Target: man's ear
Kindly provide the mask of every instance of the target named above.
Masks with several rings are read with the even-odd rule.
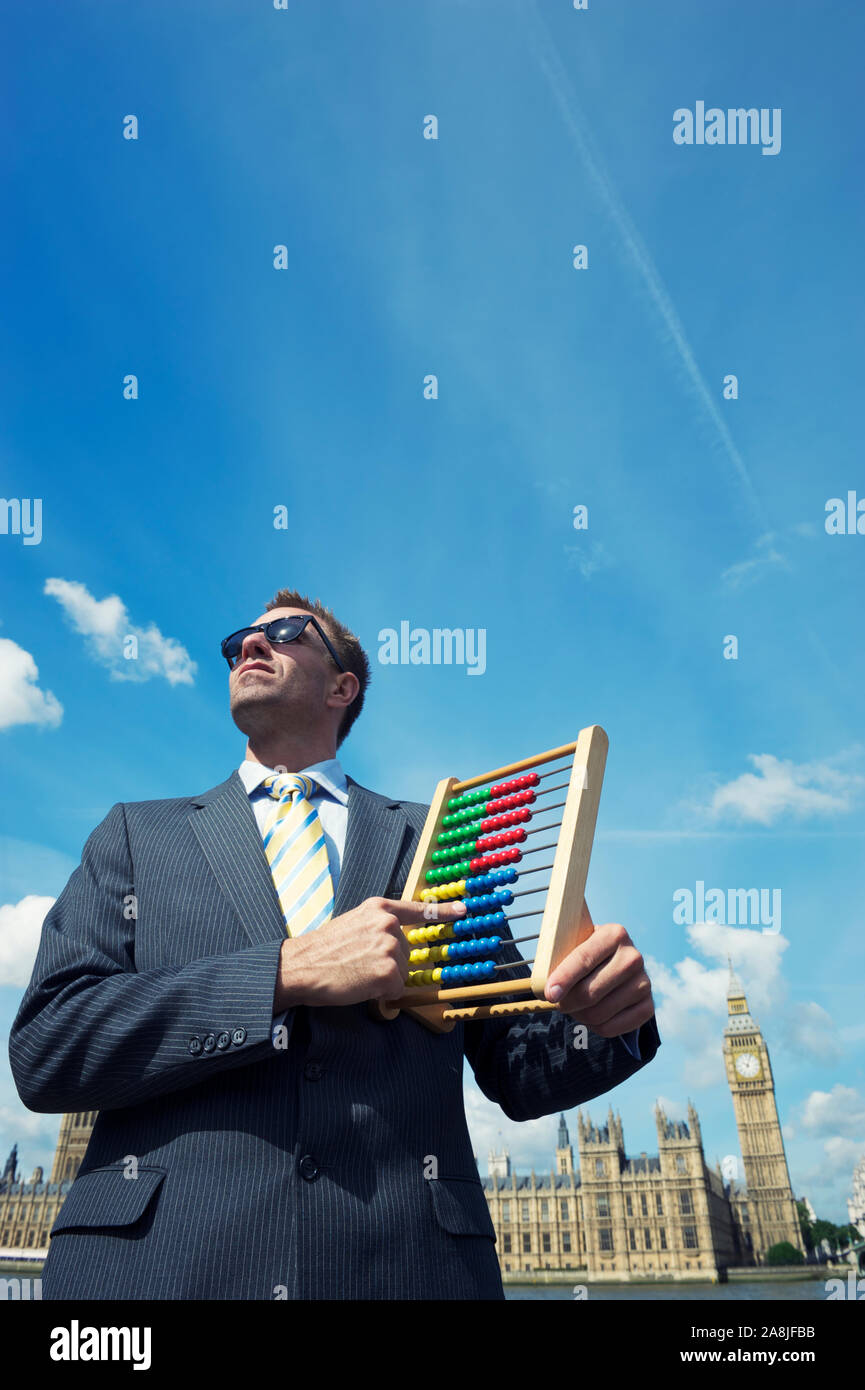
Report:
[[[360,689],[360,682],[353,672],[340,672],[337,679],[338,693],[338,702],[343,708],[347,708],[356,697]]]

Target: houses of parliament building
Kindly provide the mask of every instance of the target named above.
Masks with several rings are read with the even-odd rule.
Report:
[[[776,1105],[768,1050],[758,1025],[749,1012],[744,990],[731,968],[727,997],[728,1020],[723,1037],[723,1052],[739,1136],[745,1182],[706,1166],[698,1115],[689,1102],[685,1122],[670,1121],[656,1105],[658,1155],[626,1157],[621,1118],[610,1109],[605,1124],[598,1126],[578,1112],[578,1170],[564,1117],[560,1116],[554,1171],[542,1176],[512,1174],[507,1153],[490,1155],[489,1177],[482,1181],[496,1233],[500,1266],[507,1276],[569,1271],[592,1280],[675,1279],[708,1280],[723,1278],[725,1269],[763,1263],[770,1246],[785,1241],[804,1251]],[[16,1145],[0,1178],[0,1260],[40,1259],[47,1252],[50,1230],[83,1159],[96,1114],[63,1115],[50,1181],[39,1167],[27,1183],[18,1174]]]

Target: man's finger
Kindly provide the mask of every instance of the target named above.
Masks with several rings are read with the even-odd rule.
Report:
[[[607,962],[629,938],[623,927],[616,924],[607,924],[606,926],[596,927],[592,935],[565,958],[549,976],[545,991],[546,999],[552,1002],[559,1002],[562,996],[570,991],[575,984]]]
[[[645,975],[642,979],[627,981],[590,1003],[584,997],[584,981],[559,1001],[560,1010],[597,1031],[599,1026],[605,1026],[620,1013],[627,1009],[641,1004],[651,997],[652,992],[649,978]]]
[[[398,917],[402,925],[446,923],[466,915],[466,909],[463,901],[436,901],[418,902],[407,900],[382,900],[382,908]]]

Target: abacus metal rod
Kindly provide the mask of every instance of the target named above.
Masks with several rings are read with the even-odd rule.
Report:
[[[558,767],[550,769],[545,772],[538,774],[539,780],[555,775],[563,774],[567,770],[568,764],[565,763]]]
[[[482,785],[487,781],[494,782],[547,763],[568,757],[572,757],[576,750],[577,744],[573,742],[523,760],[505,766],[455,784],[451,794],[459,794],[474,787]]]
[[[512,895],[514,899],[536,893],[548,891],[550,885],[545,885],[529,889],[524,889]],[[465,919],[457,919],[460,920],[467,920]]]

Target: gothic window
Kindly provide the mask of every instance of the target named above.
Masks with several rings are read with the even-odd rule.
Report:
[[[683,1215],[690,1215],[693,1211],[692,1201],[690,1192],[686,1190],[682,1190],[679,1194],[680,1206],[680,1210]]]
[[[658,1215],[663,1215],[663,1199],[661,1193],[656,1193],[656,1206]]]
[[[551,1253],[551,1237],[549,1233],[542,1233],[542,1249],[543,1253]]]
[[[521,1219],[526,1222],[530,1220],[530,1204],[526,1199],[521,1202]]]
[[[651,1236],[651,1232],[649,1228],[644,1228],[644,1244],[646,1250],[652,1250]]]
[[[548,1199],[541,1199],[540,1208],[540,1219],[543,1221],[549,1221],[549,1203]]]
[[[678,1154],[676,1161],[676,1169],[677,1173],[682,1174],[686,1172],[686,1165],[684,1156]]]
[[[609,1218],[610,1214],[609,1205],[609,1199],[607,1195],[602,1194],[597,1196],[597,1216],[600,1218]]]
[[[522,1247],[524,1253],[531,1253],[531,1237],[529,1232],[524,1232],[522,1239]]]
[[[503,1200],[501,1208],[502,1212],[502,1222],[510,1222],[510,1200]]]
[[[647,1198],[646,1193],[641,1193],[641,1212],[643,1216],[648,1215]]]
[[[630,1194],[626,1194],[626,1215],[633,1215],[632,1198]]]
[[[631,1250],[637,1250],[636,1240],[636,1236],[634,1228],[629,1228],[629,1245]]]
[[[503,1237],[503,1249],[505,1253],[511,1253],[511,1243],[512,1239],[510,1233],[506,1233]]]
[[[562,1249],[564,1253],[571,1253],[571,1234],[567,1231],[562,1232]]]
[[[685,1226],[683,1230],[684,1245],[686,1249],[696,1249],[698,1244],[696,1228],[692,1226]]]
[[[567,1199],[561,1199],[560,1205],[561,1215],[561,1219],[567,1221],[569,1218],[569,1204]]]
[[[595,1163],[595,1177],[603,1177],[605,1174],[605,1167],[604,1160],[600,1158],[596,1158]]]
[[[666,1251],[667,1247],[666,1236],[664,1228],[659,1228],[659,1248]]]
[[[599,1232],[599,1247],[601,1251],[613,1251],[612,1231],[608,1228],[601,1228]]]

